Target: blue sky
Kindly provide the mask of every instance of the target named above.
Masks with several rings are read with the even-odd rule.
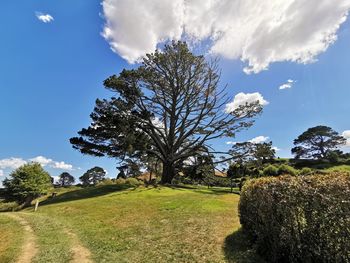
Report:
[[[72,148],[69,142],[69,138],[76,135],[77,131],[89,125],[89,115],[93,109],[96,98],[107,98],[113,94],[103,89],[102,81],[109,76],[118,73],[124,68],[135,67],[120,56],[127,57],[125,52],[111,49],[113,42],[124,41],[101,36],[107,20],[112,24],[108,10],[97,1],[76,0],[44,1],[29,1],[6,0],[1,2],[0,31],[1,36],[0,49],[0,112],[1,128],[0,135],[0,175],[4,176],[12,170],[10,157],[26,161],[39,156],[45,157],[46,163],[45,168],[55,177],[68,168],[76,178],[95,165],[103,167],[107,170],[110,177],[116,177],[116,160],[84,156]],[[244,141],[260,136],[268,137],[279,150],[276,155],[289,158],[293,139],[308,128],[317,125],[328,125],[341,133],[350,129],[349,115],[350,111],[350,76],[349,72],[350,64],[350,21],[345,21],[337,32],[338,39],[324,51],[316,55],[318,62],[303,64],[282,60],[279,62],[269,61],[268,69],[255,74],[247,74],[242,71],[248,64],[223,54],[220,64],[222,71],[222,84],[228,84],[229,92],[232,98],[241,91],[245,94],[259,92],[268,103],[264,108],[262,116],[258,118],[254,127],[238,135],[235,141]],[[291,88],[282,90],[278,88],[289,79],[295,81]],[[37,18],[41,15],[48,14],[54,19],[46,23]],[[220,148],[228,148],[227,139],[216,142]],[[107,17],[102,16],[103,11]]]

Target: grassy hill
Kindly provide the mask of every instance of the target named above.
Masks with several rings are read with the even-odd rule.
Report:
[[[16,233],[17,239],[11,239],[15,231],[17,222],[12,220],[10,216],[14,214],[22,220],[21,224],[27,224],[32,230],[32,238],[36,243],[37,250],[33,258],[33,262],[79,262],[78,258],[86,257],[86,262],[257,262],[261,261],[248,246],[243,234],[239,230],[240,226],[237,207],[239,199],[238,195],[228,193],[229,189],[181,188],[153,188],[121,189],[121,186],[111,185],[85,189],[73,188],[41,203],[38,212],[33,212],[31,208],[23,212],[0,214],[0,220],[5,223],[0,226],[1,233],[8,233],[8,238],[0,244],[0,262],[11,262],[21,248],[26,237],[25,231],[21,232],[24,237]],[[3,249],[10,246],[12,250],[7,252]]]

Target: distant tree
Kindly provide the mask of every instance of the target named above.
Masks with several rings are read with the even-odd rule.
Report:
[[[292,150],[292,154],[294,154],[296,159],[303,158],[308,158],[323,159],[327,157],[327,152],[335,150],[340,146],[346,144],[346,139],[338,134],[338,133],[331,128],[326,126],[316,126],[309,129],[303,133],[296,139],[294,141],[295,146]]]
[[[11,173],[8,178],[3,181],[3,184],[6,190],[7,195],[18,202],[24,206],[29,206],[34,199],[46,193],[51,187],[51,178],[49,174],[42,167],[39,163],[29,163],[31,164],[26,164],[18,168]]]
[[[72,185],[75,181],[75,178],[67,172],[64,172],[59,175],[59,177],[58,184],[63,187]]]
[[[165,45],[164,50],[146,55],[140,67],[130,70],[123,70],[118,76],[114,75],[104,81],[104,86],[115,94],[111,99],[97,100],[95,108],[91,116],[92,122],[89,127],[78,132],[79,137],[75,137],[70,140],[74,148],[79,150],[84,154],[88,154],[96,156],[105,156],[125,160],[129,158],[138,159],[145,154],[158,158],[162,163],[161,183],[166,184],[172,182],[180,163],[192,156],[196,155],[199,150],[205,148],[210,149],[209,155],[218,153],[210,147],[214,139],[225,137],[234,137],[236,133],[253,125],[254,117],[261,112],[262,108],[258,100],[232,109],[226,105],[231,101],[225,92],[225,88],[219,88],[220,72],[216,61],[207,62],[204,56],[198,56],[191,53],[185,42],[174,42],[169,45]]]
[[[263,143],[255,144],[255,148],[253,152],[253,156],[258,164],[256,165],[260,167],[268,161],[270,161],[274,159],[275,157],[276,151],[272,146],[272,142],[267,142]]]
[[[191,159],[188,163],[184,165],[183,171],[186,177],[187,177],[192,180],[192,182],[204,183],[208,185],[208,187],[210,186],[210,182],[212,178],[212,177],[215,173],[215,169],[212,156],[205,155],[201,155],[200,153],[195,156],[191,158]]]
[[[79,178],[80,180],[85,186],[90,185],[95,185],[100,182],[104,180],[106,173],[104,169],[96,166],[90,169],[86,172]]]
[[[239,161],[235,163],[232,163],[229,167],[227,171],[227,176],[230,180],[231,194],[233,191],[233,181],[234,179],[243,178],[241,177],[245,176],[246,168],[242,161]]]

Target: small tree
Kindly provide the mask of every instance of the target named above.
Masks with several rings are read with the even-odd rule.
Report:
[[[323,159],[327,157],[327,152],[335,150],[340,146],[346,144],[346,139],[338,134],[338,133],[331,128],[326,126],[315,126],[317,127],[310,128],[299,136],[298,138],[293,141],[295,146],[292,150],[292,154],[294,154],[297,159],[304,157],[304,158],[308,158]]]
[[[83,185],[95,185],[100,182],[104,180],[106,173],[104,169],[96,166],[90,169],[86,172],[79,178]]]
[[[239,162],[234,163],[230,165],[227,171],[227,176],[230,180],[231,194],[233,191],[233,180],[239,178],[243,177],[245,174],[246,167],[245,166],[243,163],[244,162],[239,161]]]
[[[75,181],[75,178],[67,172],[63,172],[63,173],[59,175],[59,177],[58,184],[63,187],[72,185]]]
[[[45,171],[39,163],[29,163],[31,164],[26,164],[13,171],[9,176],[10,177],[2,182],[6,189],[7,195],[15,200],[24,207],[29,206],[34,199],[46,193],[50,189],[51,185],[51,178],[49,174]]]

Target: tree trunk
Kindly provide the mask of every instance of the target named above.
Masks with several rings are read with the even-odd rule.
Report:
[[[174,179],[175,173],[175,167],[173,163],[164,162],[163,164],[163,168],[162,175],[160,183],[163,184],[171,184],[173,177]]]

